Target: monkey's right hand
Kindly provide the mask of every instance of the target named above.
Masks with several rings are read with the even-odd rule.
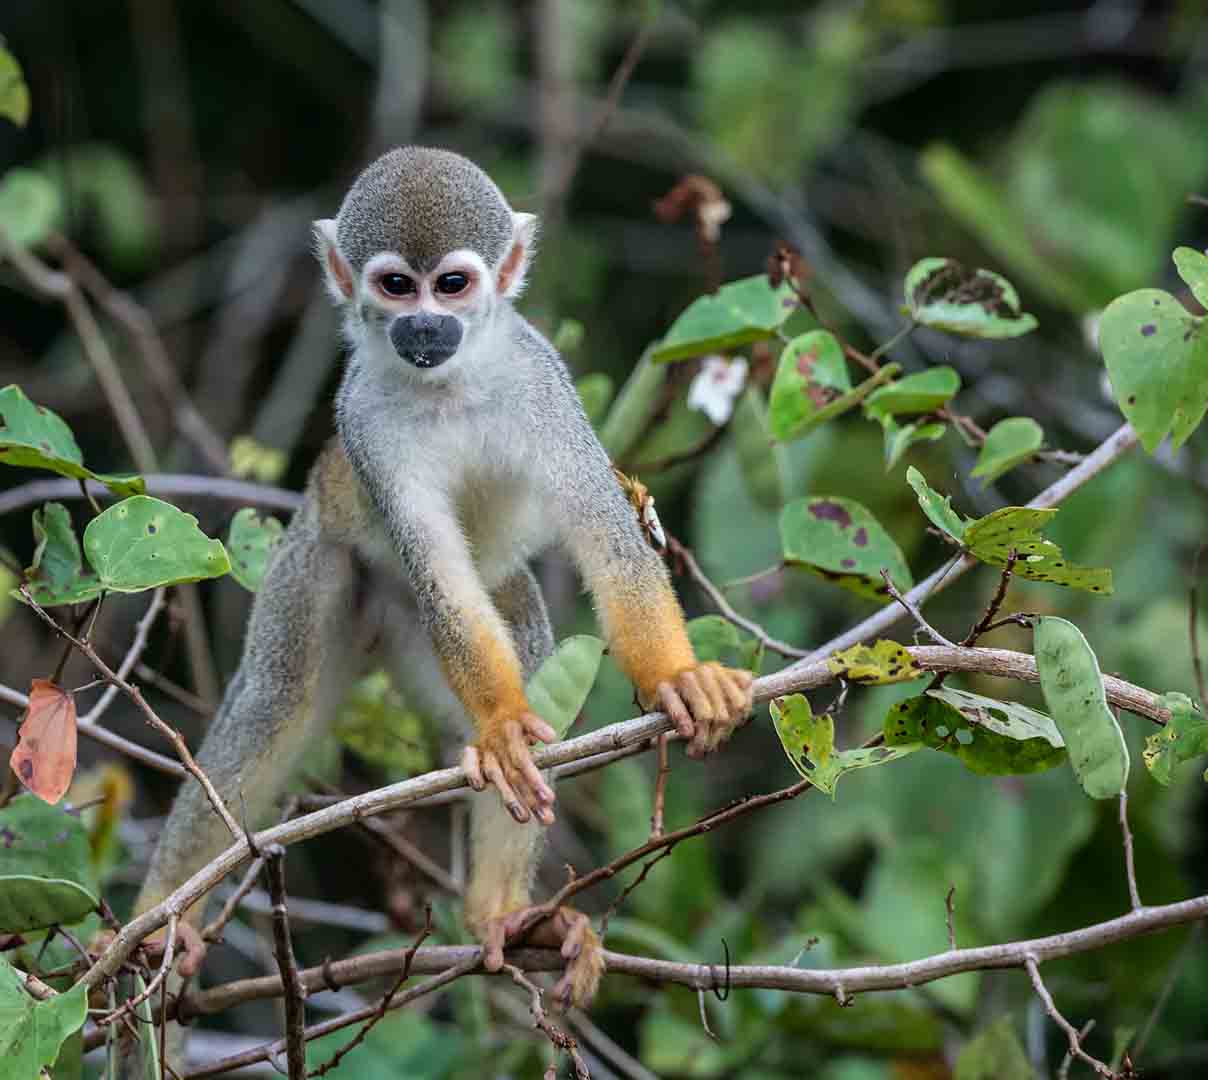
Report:
[[[555,799],[554,791],[544,779],[532,760],[530,746],[537,741],[548,743],[557,740],[557,734],[544,720],[530,712],[523,712],[517,716],[482,727],[478,741],[466,747],[462,757],[462,764],[472,789],[483,792],[489,782],[495,785],[507,810],[518,823],[525,823],[534,815],[542,825],[551,825],[555,819],[551,807]]]

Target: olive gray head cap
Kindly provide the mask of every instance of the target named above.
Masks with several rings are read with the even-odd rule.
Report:
[[[469,249],[480,255],[489,267],[497,265],[509,251],[513,237],[513,220],[510,208],[496,184],[472,162],[458,154],[444,150],[407,145],[388,152],[364,169],[347,194],[337,217],[336,236],[340,251],[358,273],[377,252],[397,252],[419,273],[429,273],[443,256],[456,249]]]

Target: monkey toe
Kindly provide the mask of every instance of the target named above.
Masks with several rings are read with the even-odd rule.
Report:
[[[565,971],[554,988],[554,998],[560,1008],[586,1007],[593,999],[605,968],[602,945],[587,916],[575,909],[563,906],[527,932],[521,933],[520,929],[533,908],[526,907],[488,921],[481,930],[484,969],[492,972],[500,970],[504,963],[504,948],[511,945],[526,944],[558,948],[566,963]]]

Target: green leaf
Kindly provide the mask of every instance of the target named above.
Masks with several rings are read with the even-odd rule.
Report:
[[[884,436],[885,469],[887,473],[893,469],[907,450],[913,445],[924,442],[933,442],[943,437],[947,429],[945,424],[939,422],[899,425],[890,414],[881,419]]]
[[[18,61],[7,49],[0,45],[0,117],[7,118],[19,127],[25,127],[28,122],[31,106],[30,92]]]
[[[32,513],[32,525],[35,542],[35,548],[31,564],[24,573],[35,598],[49,598],[52,603],[70,602],[55,598],[66,591],[78,588],[83,570],[83,561],[78,541],[75,535],[70,514],[61,503],[47,503]]]
[[[1046,770],[1061,764],[1066,758],[1063,740],[1049,717],[1021,705],[1004,702],[959,690],[943,687],[895,704],[885,716],[884,732],[887,745],[921,744],[956,757],[973,773],[990,775],[1023,774]]]
[[[1171,719],[1159,732],[1147,737],[1143,757],[1144,763],[1154,779],[1164,786],[1171,783],[1174,765],[1208,753],[1208,723],[1196,702],[1180,692],[1169,692],[1160,699],[1160,704],[1171,711]]]
[[[62,216],[62,205],[58,189],[42,173],[23,167],[15,167],[8,170],[0,180],[0,227],[8,241],[18,249],[29,249],[41,244],[49,234],[59,227]]]
[[[95,877],[90,863],[87,831],[78,818],[29,795],[20,795],[0,811],[0,934],[20,933],[53,925],[68,925],[78,921],[99,905]]]
[[[714,661],[732,668],[743,668],[758,671],[757,658],[760,650],[751,646],[758,646],[758,642],[740,632],[735,625],[719,615],[706,615],[690,620],[686,627],[695,655],[700,662]]]
[[[232,567],[221,541],[206,536],[198,527],[196,518],[159,499],[142,495],[131,497],[110,507],[87,524],[84,535],[84,552],[97,573],[101,587],[107,591],[136,592],[167,585],[199,581],[228,573]]]
[[[357,681],[343,703],[333,728],[335,738],[369,762],[408,776],[421,774],[432,766],[426,718],[408,707],[385,670],[376,670]]]
[[[226,547],[229,554],[231,575],[245,588],[254,593],[258,591],[272,555],[284,536],[285,529],[281,522],[252,508],[243,508],[236,513],[231,524]]]
[[[929,257],[918,261],[905,277],[905,301],[912,320],[922,325],[962,336],[985,339],[1002,339],[1022,336],[1037,327],[1035,317],[1022,313],[1018,295],[1011,283],[999,274],[983,269],[970,270],[952,258]]]
[[[851,409],[900,372],[900,364],[886,364],[856,387],[852,387],[843,348],[833,334],[822,330],[811,330],[791,340],[782,351],[770,394],[769,425],[773,436],[779,441],[791,441],[802,436],[815,427]]]
[[[880,420],[884,417],[901,414],[931,413],[940,408],[953,398],[960,388],[960,377],[956,370],[948,366],[938,366],[916,374],[909,375],[876,390],[866,401],[864,411],[868,416]]]
[[[594,684],[604,650],[604,641],[591,635],[576,635],[564,639],[533,675],[527,685],[527,696],[533,711],[553,727],[559,738],[563,737],[581,710]]]
[[[913,583],[909,568],[900,549],[867,508],[853,500],[835,496],[818,496],[795,500],[784,507],[780,517],[780,531],[783,557],[786,564],[798,566],[865,597],[878,600],[888,594],[880,570],[885,567],[894,585],[902,591],[908,590]]]
[[[1179,275],[1188,286],[1198,303],[1203,307],[1208,308],[1208,257],[1202,252],[1186,246],[1180,246],[1174,250],[1172,257]]]
[[[658,408],[663,388],[669,374],[667,366],[652,363],[649,347],[642,355],[621,389],[599,431],[600,441],[614,462],[623,460],[645,431]]]
[[[1034,1073],[1009,1017],[1004,1016],[985,1028],[962,1048],[956,1062],[954,1080],[1034,1080]]]
[[[1120,726],[1107,704],[1101,672],[1094,653],[1079,629],[1067,620],[1045,615],[1036,621],[1034,636],[1035,657],[1045,701],[1069,751],[1070,762],[1085,792],[1092,798],[1103,799],[1117,796],[1124,790],[1129,770],[1129,755]]]
[[[555,349],[561,354],[575,351],[582,346],[586,333],[586,329],[580,320],[572,318],[563,318],[557,327],[553,337],[552,343]]]
[[[654,347],[652,358],[655,364],[687,359],[709,353],[724,352],[771,337],[799,304],[787,283],[773,289],[765,275],[757,275],[723,285],[716,293],[699,297],[675,321],[662,340]]]
[[[907,746],[863,748],[839,751],[834,748],[833,717],[828,713],[814,715],[806,697],[801,694],[792,694],[769,703],[772,719],[783,749],[798,773],[816,787],[833,797],[838,780],[846,773],[855,769],[884,764],[904,756],[918,749],[918,744]]]
[[[1116,402],[1136,431],[1145,450],[1152,453],[1169,431],[1174,449],[1178,449],[1198,426],[1208,405],[1208,340],[1204,319],[1193,315],[1169,293],[1154,289],[1142,289],[1117,298],[1105,310],[1099,324],[1099,340]]]
[[[930,488],[919,470],[912,466],[907,469],[906,480],[916,493],[920,506],[930,521],[943,532],[957,541],[963,543],[968,522],[951,508],[951,496],[941,497],[939,493]]]
[[[832,674],[839,675],[851,682],[866,685],[879,685],[910,681],[924,676],[905,647],[891,639],[876,640],[873,645],[859,644],[827,657],[827,665]]]
[[[583,376],[576,381],[575,386],[586,415],[594,428],[599,429],[607,414],[614,395],[615,389],[612,378],[604,373],[594,373]]]
[[[772,510],[778,509],[783,503],[785,491],[783,450],[773,442],[768,425],[768,410],[759,387],[753,384],[747,386],[736,404],[731,424],[738,461],[749,493],[758,504]]]
[[[653,426],[645,438],[624,458],[626,467],[631,471],[660,468],[701,451],[716,435],[719,430],[704,413],[689,407],[685,398],[679,397],[672,402],[666,415]]]
[[[165,1075],[159,1060],[159,1040],[155,1038],[142,1038],[135,1052],[142,1056],[142,1071],[144,1080],[160,1080]],[[149,996],[143,999],[134,1012],[142,1031],[154,1032],[156,1020],[153,1011],[152,997]],[[133,978],[133,991],[135,996],[144,994],[148,986],[142,974],[136,972]]]
[[[4,1076],[13,1080],[39,1080],[42,1069],[48,1069],[55,1063],[62,1045],[71,1035],[82,1027],[86,1017],[88,990],[84,983],[79,983],[66,993],[59,994],[45,1001],[37,1001],[23,987],[21,979],[7,959],[0,954],[0,1057],[5,1063],[3,1068]]]
[[[966,525],[964,540],[970,552],[982,562],[1001,567],[1007,564],[1012,549],[1019,553],[1012,572],[1031,580],[1043,581],[1091,592],[1097,595],[1109,595],[1113,592],[1112,571],[1108,568],[1085,567],[1068,562],[1059,546],[1043,537],[1039,531],[1058,511],[1051,508],[1005,507]]]
[[[1025,417],[1012,417],[998,422],[988,433],[971,474],[975,477],[983,477],[983,488],[1011,469],[1027,461],[1042,447],[1044,439],[1043,430],[1035,420]]]
[[[0,464],[45,469],[73,479],[94,479],[104,484],[117,495],[140,494],[145,488],[144,481],[138,476],[119,476],[95,474],[83,465],[81,452],[68,425],[55,413],[30,401],[18,386],[11,384],[0,391]]]

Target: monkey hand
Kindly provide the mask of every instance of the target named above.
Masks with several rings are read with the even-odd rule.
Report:
[[[467,747],[462,756],[462,764],[471,787],[477,791],[483,791],[489,782],[496,787],[506,809],[517,822],[525,823],[533,816],[543,825],[551,825],[555,819],[551,807],[555,798],[554,790],[544,779],[532,760],[530,746],[535,740],[547,743],[557,740],[556,732],[544,720],[529,711],[517,716],[484,726],[476,743]]]
[[[602,944],[584,913],[567,906],[562,906],[527,932],[519,935],[517,929],[533,909],[526,907],[486,922],[481,933],[484,948],[483,963],[487,971],[498,971],[504,964],[504,946],[520,943],[558,948],[566,963],[564,974],[554,987],[554,998],[560,1008],[586,1007],[593,999],[605,967]]]
[[[687,752],[690,757],[699,757],[714,751],[731,736],[734,730],[750,718],[753,703],[752,692],[753,674],[747,670],[727,668],[715,662],[707,662],[682,672],[672,680],[659,683],[648,700],[643,701],[643,707],[657,707],[666,712],[681,736],[689,741]]]

